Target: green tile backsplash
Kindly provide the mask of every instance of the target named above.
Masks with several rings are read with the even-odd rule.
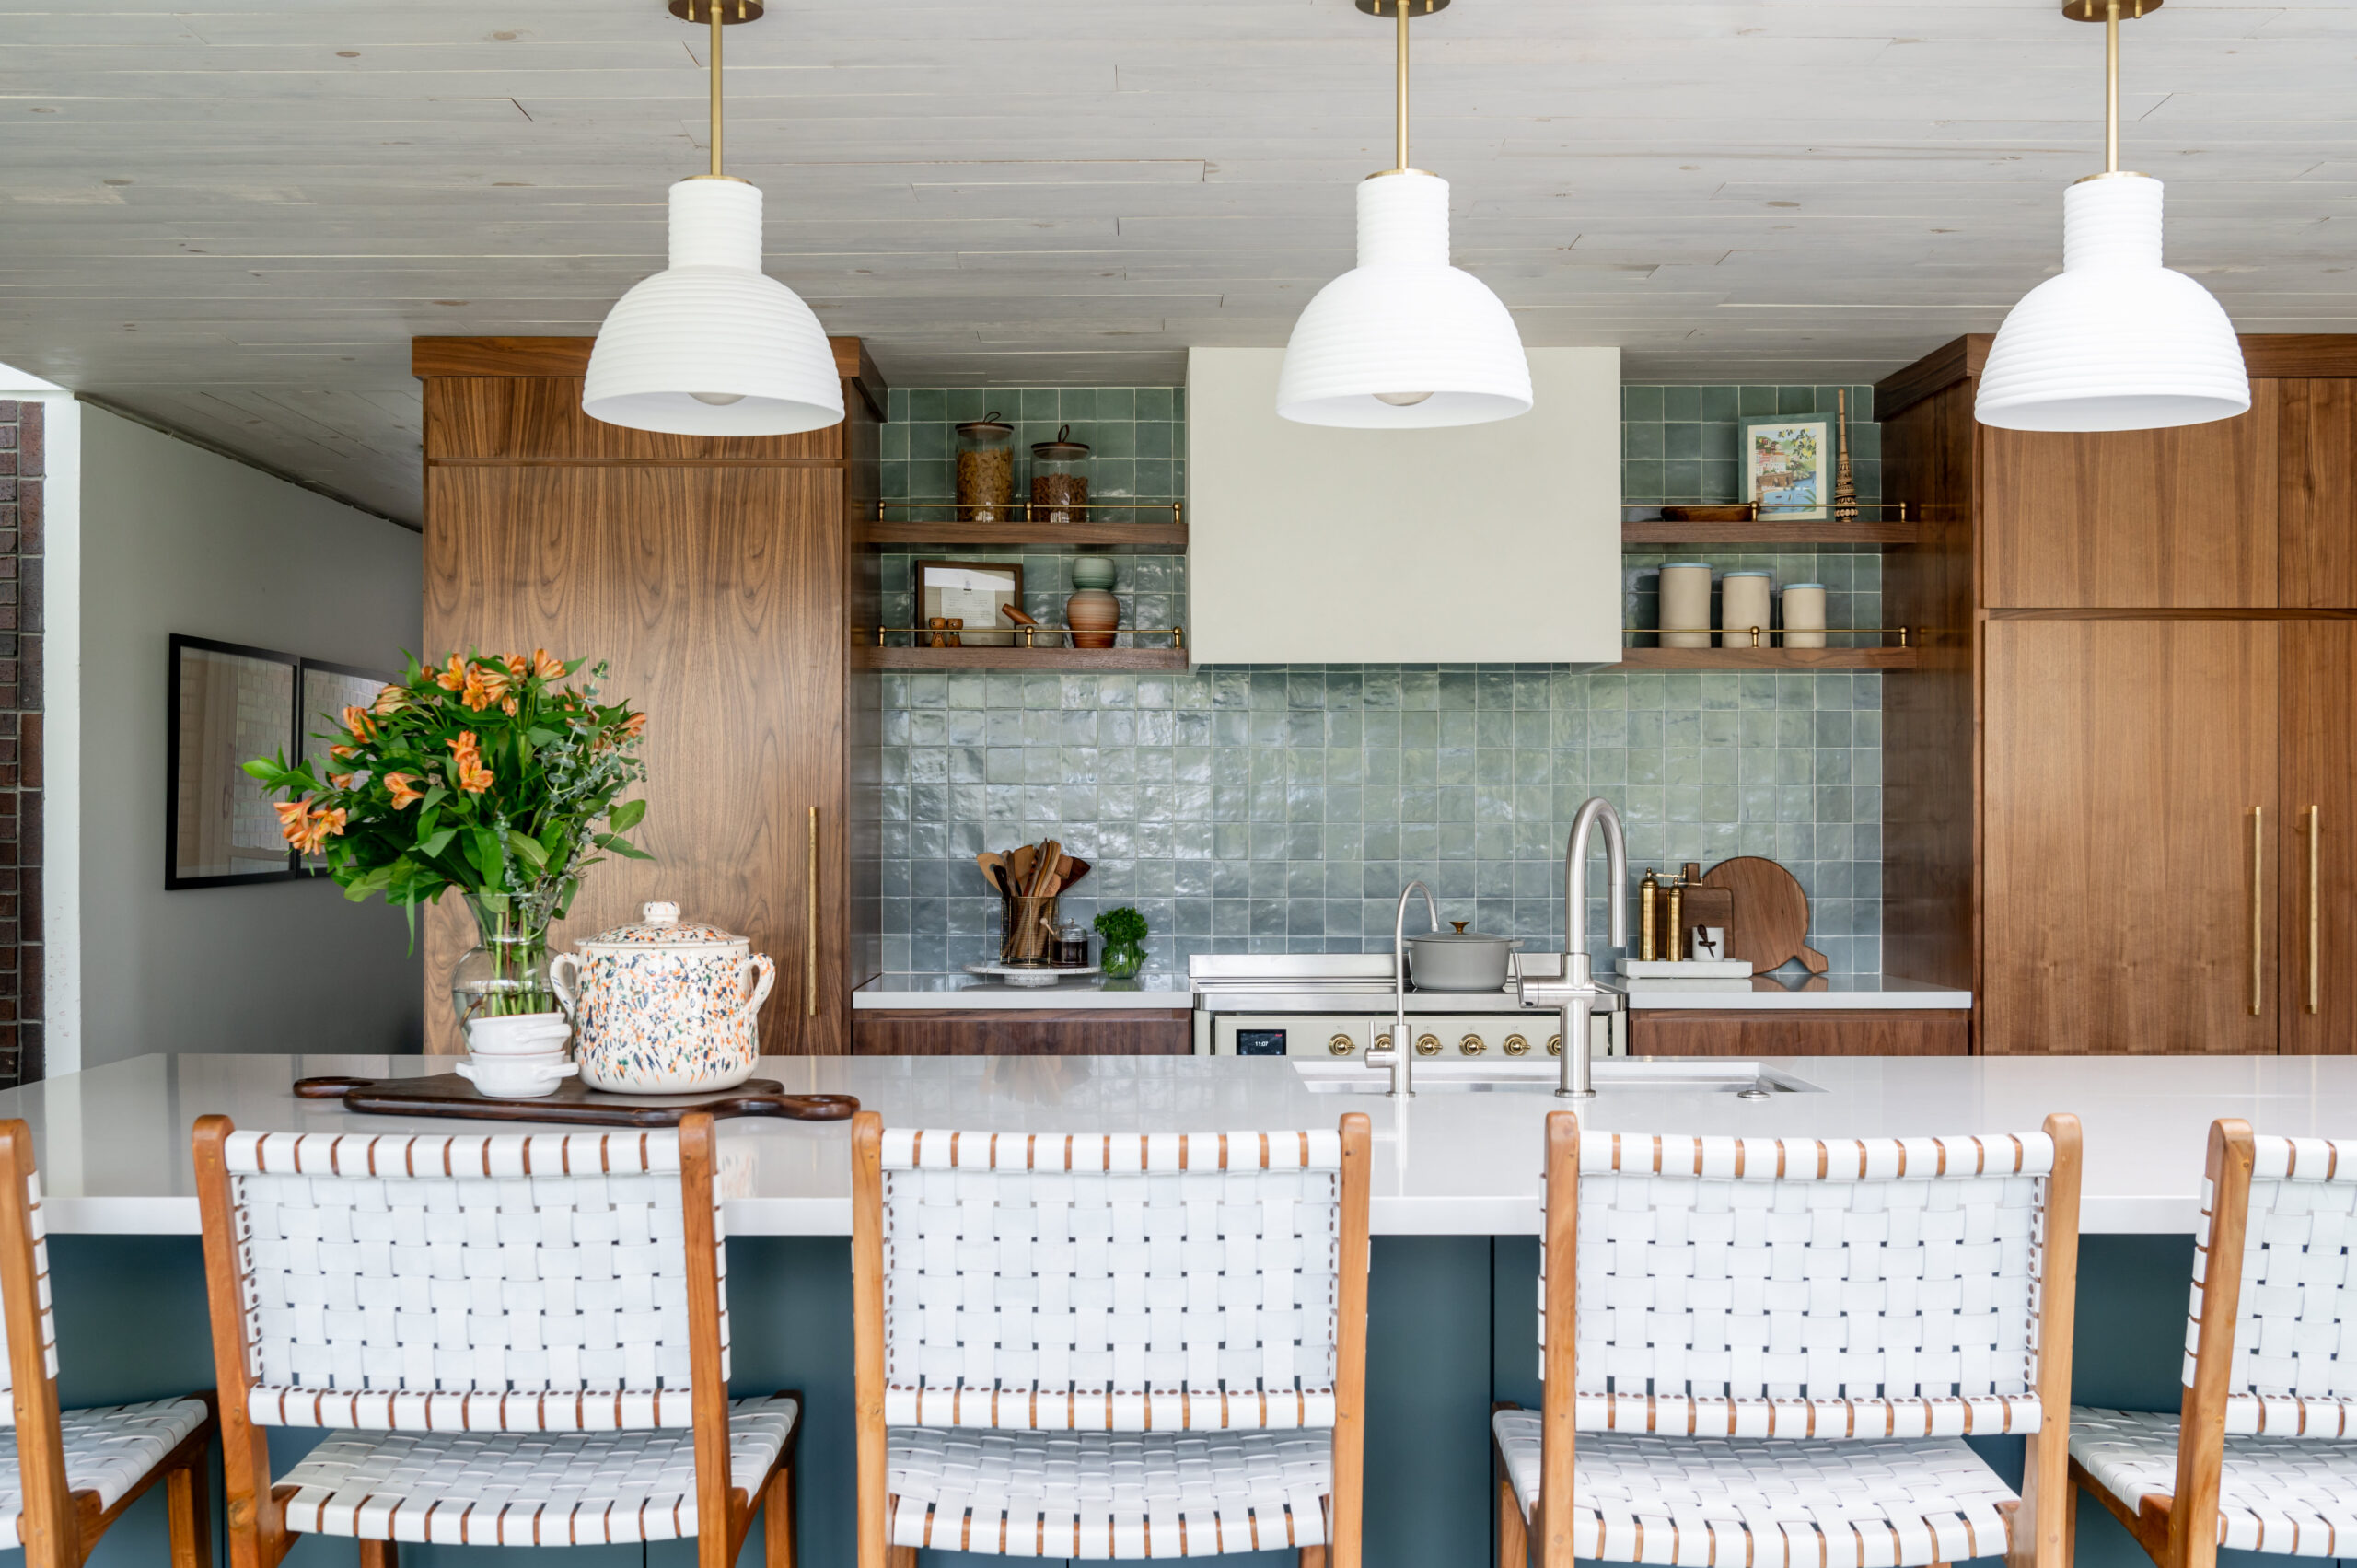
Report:
[[[1408,878],[1427,879],[1448,918],[1543,944],[1561,940],[1562,854],[1572,815],[1591,793],[1612,797],[1627,823],[1634,868],[1762,854],[1789,865],[1812,896],[1813,941],[1840,975],[1880,972],[1881,676],[1872,674],[1621,673],[1559,666],[1209,666],[1180,675],[899,674],[885,677],[884,889],[886,967],[935,971],[995,955],[998,910],[972,865],[975,854],[1054,835],[1095,867],[1064,905],[1085,923],[1100,906],[1134,902],[1151,923],[1150,961],[1178,968],[1194,952],[1388,949],[1396,897]],[[995,410],[1018,424],[1018,443],[1051,437],[1062,423],[1099,452],[1094,494],[1183,494],[1183,392],[1168,389],[900,389],[883,432],[883,493],[888,501],[941,498],[952,491],[951,424]],[[1831,410],[1833,387],[1630,387],[1624,389],[1624,494],[1630,502],[1734,499],[1737,412]],[[1630,626],[1655,626],[1657,566],[1673,559],[1773,569],[1778,581],[1824,581],[1834,627],[1879,623],[1880,552],[1841,550],[1736,551],[1704,547],[1630,552],[1622,559]],[[1118,555],[1124,625],[1185,623],[1183,557]],[[1054,625],[1069,589],[1069,556],[962,551],[960,558],[1023,560],[1028,611]],[[1879,494],[1870,389],[1852,388],[1853,460],[1863,498]],[[887,616],[909,614],[909,554],[884,559]],[[1591,930],[1603,931],[1601,900],[1591,900]]]

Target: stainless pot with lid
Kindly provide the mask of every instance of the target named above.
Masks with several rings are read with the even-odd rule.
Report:
[[[1511,953],[1518,944],[1517,939],[1469,932],[1466,922],[1452,922],[1453,932],[1434,932],[1406,938],[1410,981],[1420,991],[1456,992],[1482,992],[1503,990],[1508,982]]]

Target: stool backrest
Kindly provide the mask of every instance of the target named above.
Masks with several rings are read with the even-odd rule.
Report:
[[[1362,1174],[1345,1183],[1342,1141],[1336,1131],[1202,1134],[1030,1135],[882,1130],[877,1213],[861,1220],[880,1231],[884,1420],[889,1424],[1129,1431],[1202,1427],[1328,1427],[1336,1423],[1343,1246],[1353,1204],[1363,1258],[1365,1195]]]
[[[687,1202],[679,1133],[668,1131],[627,1133],[384,1136],[235,1132],[220,1143],[250,1420],[260,1424],[495,1430],[575,1430],[689,1426],[695,1315],[690,1310]],[[696,1201],[710,1212],[722,1377],[727,1365],[725,1248],[706,1167]]]
[[[2058,1145],[2049,1133],[1885,1140],[1674,1137],[1583,1131],[1577,1140],[1573,1416],[1577,1428],[1757,1437],[1864,1438],[2036,1432],[2040,1424],[2041,1295],[2048,1283],[2049,1204]],[[1541,1341],[1549,1294],[1541,1275]],[[2075,1160],[2069,1213],[2075,1217]]]
[[[17,1211],[10,1223],[19,1226],[29,1247],[26,1275],[20,1283],[5,1254],[0,1254],[0,1289],[13,1295],[21,1290],[26,1298],[24,1308],[32,1323],[44,1382],[52,1388],[59,1369],[39,1173],[31,1166],[29,1132],[22,1135],[26,1168],[21,1173],[21,1204],[0,1198],[0,1206]],[[12,1301],[7,1311],[0,1311],[0,1428],[17,1425],[15,1361],[7,1330],[9,1320],[18,1315]],[[16,1175],[0,1163],[0,1182]]]
[[[2203,1188],[2205,1243],[2197,1249],[2183,1377],[2188,1389],[2196,1386],[2205,1315],[2204,1286],[2212,1268],[2230,1268],[2240,1283],[2229,1304],[2234,1329],[2223,1382],[2224,1429],[2228,1434],[2328,1437],[2357,1436],[2357,1279],[2351,1279],[2352,1249],[2357,1248],[2357,1142],[2253,1135],[2242,1122],[2228,1122],[2214,1135]]]

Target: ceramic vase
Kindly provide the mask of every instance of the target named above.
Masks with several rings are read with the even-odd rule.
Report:
[[[1109,591],[1117,578],[1113,561],[1107,556],[1080,556],[1072,562],[1071,577],[1075,591],[1066,602],[1066,624],[1071,630],[1071,644],[1076,648],[1106,649],[1115,646],[1114,629],[1118,627],[1120,616],[1119,599]]]

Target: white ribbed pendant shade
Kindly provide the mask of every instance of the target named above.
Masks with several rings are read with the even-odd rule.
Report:
[[[681,180],[668,191],[669,266],[634,285],[611,309],[596,338],[584,389],[584,412],[607,423],[649,431],[725,436],[784,435],[832,425],[843,418],[841,387],[827,337],[810,309],[790,289],[761,273],[762,201],[759,188],[731,178]]]
[[[1440,427],[1493,421],[1525,413],[1533,405],[1528,366],[1511,316],[1487,286],[1449,262],[1448,183],[1429,173],[1406,169],[1364,180],[1357,191],[1357,265],[1322,288],[1296,320],[1278,380],[1277,411],[1282,417],[1310,424],[1364,428]],[[1385,401],[1426,393],[1414,402]]]
[[[2172,427],[2233,417],[2248,411],[2251,395],[2234,325],[2215,299],[2192,278],[2163,267],[2163,182],[2139,174],[2095,177],[2067,188],[2064,210],[2064,272],[2038,285],[2014,308],[1994,340],[1979,382],[1975,414],[1982,424],[2024,430],[2083,432]]]

